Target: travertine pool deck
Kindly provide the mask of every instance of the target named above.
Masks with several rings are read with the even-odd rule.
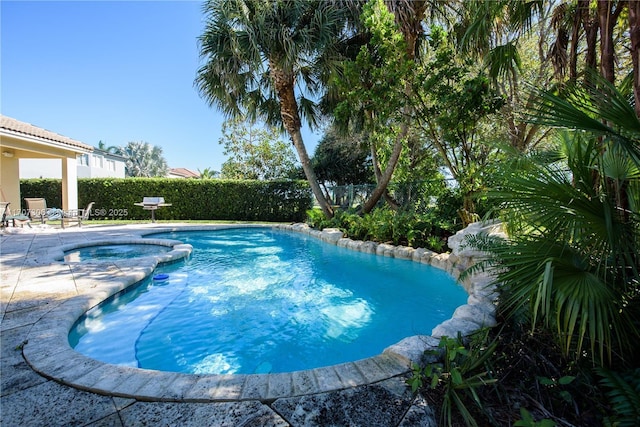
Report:
[[[87,309],[150,274],[159,260],[165,262],[188,255],[190,248],[177,242],[154,242],[173,245],[173,250],[160,256],[90,263],[67,263],[57,260],[64,250],[97,242],[110,243],[139,243],[145,234],[170,230],[176,226],[164,224],[146,224],[112,227],[87,227],[71,229],[26,229],[0,235],[1,275],[0,304],[0,357],[0,424],[4,426],[50,426],[54,425],[123,426],[151,425],[156,426],[325,426],[435,426],[433,411],[421,395],[413,395],[405,383],[409,369],[408,358],[411,352],[389,351],[372,358],[314,370],[277,374],[235,375],[189,375],[139,369],[105,364],[81,355],[70,348],[67,338],[71,326]]]

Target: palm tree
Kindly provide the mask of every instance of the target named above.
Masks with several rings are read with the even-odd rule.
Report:
[[[114,146],[107,146],[105,142],[101,140],[98,142],[98,146],[97,148],[103,151],[110,153],[117,153],[119,148],[120,147]]]
[[[162,148],[158,146],[152,146],[146,142],[130,142],[124,147],[120,147],[116,154],[120,154],[126,158],[125,169],[126,176],[131,177],[165,177],[168,171],[168,166],[167,162],[163,156]]]
[[[549,12],[542,1],[518,0],[498,0],[494,1],[470,0],[462,3],[461,13],[462,19],[457,29],[460,34],[459,50],[483,63],[488,75],[494,83],[496,88],[506,100],[503,110],[504,119],[507,127],[511,146],[522,152],[529,150],[540,142],[539,133],[539,126],[520,120],[519,112],[528,107],[533,100],[522,96],[528,94],[522,90],[521,67],[522,63],[520,38],[528,32],[536,21],[542,26],[548,20],[546,16]],[[547,55],[539,44],[538,49],[538,60],[540,64],[532,80],[527,82],[534,87],[545,87],[549,79],[548,73],[549,63],[554,57]],[[540,39],[546,38],[548,29],[540,28]],[[562,53],[559,44],[555,51]]]
[[[629,21],[631,45],[631,55],[633,67],[633,86],[636,115],[640,118],[640,2],[635,1],[633,2],[629,2]]]
[[[508,173],[503,184],[491,196],[501,204],[511,229],[510,240],[479,245],[492,254],[488,262],[498,266],[497,282],[502,290],[501,305],[510,315],[521,314],[524,306],[533,329],[540,325],[556,332],[557,341],[566,354],[577,359],[588,353],[595,363],[604,365],[634,355],[640,339],[640,303],[638,296],[640,285],[640,124],[627,94],[622,94],[603,78],[594,75],[590,79],[592,86],[574,87],[566,99],[547,93],[542,93],[532,113],[532,120],[539,124],[578,131],[560,133],[559,154],[552,163],[540,164],[524,161],[524,166]]]
[[[219,172],[214,170],[213,168],[207,167],[202,170],[198,169],[199,175],[200,173],[199,179],[213,179],[218,177],[219,176]]]
[[[317,95],[322,86],[320,77],[331,65],[331,48],[344,31],[346,8],[339,8],[332,2],[321,0],[286,1],[282,0],[208,0],[204,7],[207,21],[204,33],[199,37],[200,55],[205,63],[198,71],[195,83],[200,93],[211,106],[215,106],[229,117],[248,116],[252,121],[259,117],[268,124],[282,127],[290,137],[312,191],[324,213],[330,218],[333,214],[333,209],[323,193],[312,167],[301,133],[302,118],[312,127],[316,126],[319,112],[316,104],[310,97]]]

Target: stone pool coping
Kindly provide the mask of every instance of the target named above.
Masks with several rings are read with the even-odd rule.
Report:
[[[75,263],[89,263],[94,264],[98,263],[113,262],[113,260],[94,260],[68,261],[64,260],[65,254],[67,252],[87,247],[114,245],[146,245],[172,247],[171,251],[154,255],[148,255],[137,257],[136,258],[152,257],[158,264],[174,262],[189,256],[193,250],[192,246],[177,240],[165,239],[139,238],[112,238],[110,239],[104,239],[88,242],[73,243],[54,248],[49,249],[45,257],[50,258],[56,261],[61,261],[68,264]]]
[[[69,332],[79,318],[92,307],[150,275],[159,263],[174,262],[191,254],[192,247],[176,240],[160,239],[124,239],[101,240],[55,248],[43,256],[58,263],[62,252],[80,247],[107,244],[160,244],[173,246],[173,250],[161,254],[117,261],[108,260],[125,272],[89,294],[70,298],[35,323],[23,348],[24,357],[35,371],[48,378],[79,389],[101,394],[150,401],[214,402],[256,400],[267,402],[280,398],[320,393],[371,384],[408,373],[413,363],[425,363],[425,350],[437,349],[440,336],[466,335],[482,327],[495,325],[495,291],[490,287],[491,277],[485,274],[475,275],[463,283],[469,295],[467,303],[456,310],[452,318],[435,327],[431,336],[419,335],[406,338],[384,350],[382,354],[356,361],[308,370],[283,373],[211,375],[187,374],[151,370],[108,364],[85,356],[72,349],[68,341]],[[416,261],[449,271],[456,279],[462,270],[473,262],[473,257],[462,254],[437,254],[426,250],[346,239],[339,230],[327,229],[320,231],[311,229],[305,224],[282,225],[234,224],[203,226],[171,226],[139,231],[141,236],[172,231],[191,231],[254,227],[271,228],[307,234],[327,242],[354,250]]]

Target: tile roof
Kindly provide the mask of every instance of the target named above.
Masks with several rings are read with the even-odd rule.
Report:
[[[91,146],[70,138],[24,122],[2,115],[0,115],[0,130],[6,130],[15,133],[37,138],[43,140],[61,144],[90,151],[94,150]]]
[[[187,178],[199,178],[200,174],[196,172],[190,170],[186,168],[172,168],[169,170],[169,174],[177,176],[179,176]]]

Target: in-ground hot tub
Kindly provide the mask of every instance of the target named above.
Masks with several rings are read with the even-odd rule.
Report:
[[[123,243],[119,244],[101,244],[76,248],[64,252],[64,262],[82,262],[133,258],[156,255],[168,252],[172,250],[171,246],[160,245],[156,244],[143,244]]]

